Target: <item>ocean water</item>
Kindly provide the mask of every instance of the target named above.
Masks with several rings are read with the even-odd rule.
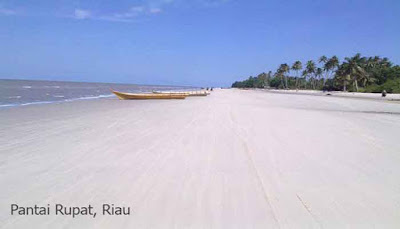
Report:
[[[126,92],[150,92],[154,90],[184,90],[191,89],[191,87],[165,86],[136,85],[132,84],[122,84],[100,83],[51,81],[21,80],[14,80],[0,79],[0,108],[5,107],[20,106],[59,102],[65,102],[86,99],[95,99],[115,96],[111,93],[110,89]]]

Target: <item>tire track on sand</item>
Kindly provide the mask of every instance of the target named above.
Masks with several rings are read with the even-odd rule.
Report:
[[[271,210],[272,216],[277,225],[278,228],[282,228],[277,217],[276,213],[270,200],[270,197],[261,178],[260,174],[256,166],[250,150],[245,139],[239,134],[245,130],[239,126],[234,117],[232,111],[231,107],[229,113],[230,119],[232,124],[230,128],[234,131],[233,132],[238,138],[242,145],[245,150],[246,157],[250,166],[250,167],[254,174],[257,181],[258,185],[262,192],[265,201]]]

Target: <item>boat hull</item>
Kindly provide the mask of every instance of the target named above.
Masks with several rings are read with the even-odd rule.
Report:
[[[122,92],[112,91],[120,100],[140,100],[159,99],[185,99],[186,97],[186,95],[182,94],[142,94],[126,93]]]
[[[205,96],[209,95],[209,93],[201,91],[200,92],[198,91],[194,91],[180,92],[176,92],[160,91],[153,91],[154,94],[163,94],[174,95],[178,95],[195,96]]]
[[[179,95],[190,96],[190,94],[185,92],[166,92],[154,91],[151,93],[161,95]]]

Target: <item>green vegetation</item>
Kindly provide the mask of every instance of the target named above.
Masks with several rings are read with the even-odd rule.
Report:
[[[340,61],[338,57],[334,56],[330,58],[323,56],[319,58],[317,63],[312,60],[307,61],[304,66],[300,61],[295,61],[291,67],[286,63],[280,65],[278,69],[273,74],[270,70],[268,73],[262,73],[255,77],[251,76],[247,79],[243,81],[233,82],[232,87],[237,88],[264,88],[287,89],[335,90],[357,92],[366,92],[381,93],[384,89],[389,93],[400,93],[400,66],[395,66],[386,58],[380,58],[379,56],[371,57],[364,57],[359,54],[357,54],[352,57],[346,57],[342,63]]]

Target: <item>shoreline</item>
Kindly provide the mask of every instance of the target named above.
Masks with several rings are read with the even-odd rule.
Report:
[[[155,90],[191,90],[196,88],[194,87],[183,86],[153,85],[123,84],[113,83],[78,82],[66,81],[50,81],[28,80],[8,80],[0,79],[0,109],[19,106],[23,106],[39,104],[46,104],[68,102],[78,100],[96,99],[106,97],[113,97],[112,89],[125,92],[140,93],[150,93]]]
[[[337,98],[341,98],[360,99],[364,100],[385,101],[397,103],[400,103],[400,94],[389,94],[385,97],[381,97],[379,93],[366,93],[348,92],[344,92],[336,91],[326,92],[314,90],[295,90],[291,89],[287,90],[281,89],[243,89],[246,90],[250,90],[259,91],[278,94],[297,95],[324,96],[329,96]],[[0,105],[0,110],[4,109],[36,105],[45,105],[62,103],[66,103],[84,100],[92,100],[113,98],[115,95],[111,93],[106,95],[92,96],[82,97],[63,100],[51,101],[40,101],[27,103],[15,104],[4,104]],[[244,90],[242,89],[232,88],[227,90]]]
[[[51,101],[41,101],[25,103],[17,104],[2,104],[0,105],[0,109],[12,108],[19,107],[29,106],[36,105],[44,105],[53,104],[66,103],[84,100],[93,100],[109,98],[114,97],[113,93],[108,95],[91,96],[75,98],[63,100]]]

